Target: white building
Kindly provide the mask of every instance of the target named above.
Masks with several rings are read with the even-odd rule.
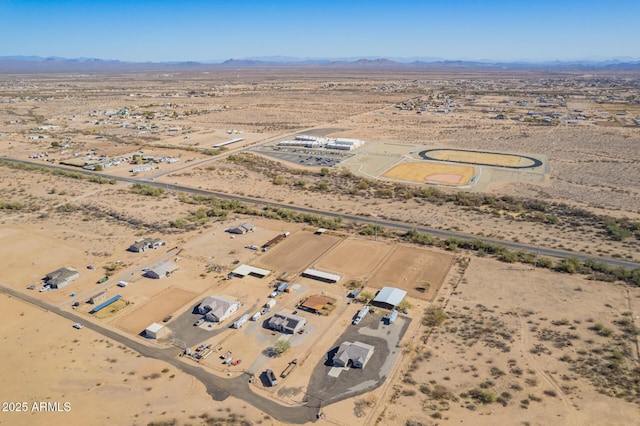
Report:
[[[238,301],[224,297],[212,295],[204,299],[198,308],[198,313],[204,315],[206,320],[212,322],[222,322],[231,316],[239,308],[240,304]]]
[[[157,323],[152,323],[152,324],[148,326],[145,330],[145,336],[148,338],[154,339],[158,339],[162,337],[167,334],[166,333],[167,329],[162,325]]]

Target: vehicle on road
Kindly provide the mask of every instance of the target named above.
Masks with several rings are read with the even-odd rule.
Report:
[[[73,327],[77,329],[82,329],[84,326],[80,323],[75,323],[74,322]]]

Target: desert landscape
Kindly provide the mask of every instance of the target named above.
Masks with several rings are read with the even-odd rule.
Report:
[[[3,403],[0,424],[269,425],[300,424],[367,425],[505,424],[624,425],[636,423],[640,397],[639,311],[640,295],[640,86],[636,73],[623,71],[403,68],[265,68],[183,68],[125,73],[0,74],[0,257],[5,260],[0,286]],[[338,354],[345,341],[371,346],[361,366],[355,358],[340,367]],[[223,313],[203,305],[214,295],[231,305]],[[52,276],[62,267],[75,275],[58,284]],[[391,287],[400,298],[377,299]]]

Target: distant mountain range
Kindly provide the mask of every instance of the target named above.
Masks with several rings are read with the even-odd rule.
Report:
[[[216,61],[132,62],[91,58],[74,58],[27,56],[0,56],[0,73],[6,74],[72,72],[123,72],[200,69],[252,68],[346,68],[414,70],[425,69],[542,69],[586,70],[621,70],[636,71],[640,70],[640,59],[618,58],[600,61],[595,60],[534,62],[528,61],[503,62],[486,60],[477,61],[455,60],[447,60],[440,58],[423,57],[411,58],[396,58],[390,59],[377,57],[357,58],[301,58],[277,56],[265,57],[254,57]]]

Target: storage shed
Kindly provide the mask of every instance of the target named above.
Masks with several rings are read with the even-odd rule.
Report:
[[[302,272],[302,277],[310,278],[328,283],[335,283],[341,279],[341,276],[336,274],[331,273],[317,270],[309,268]]]
[[[156,323],[152,323],[152,324],[148,326],[145,330],[145,337],[153,339],[158,339],[166,335],[166,329],[163,325]]]

